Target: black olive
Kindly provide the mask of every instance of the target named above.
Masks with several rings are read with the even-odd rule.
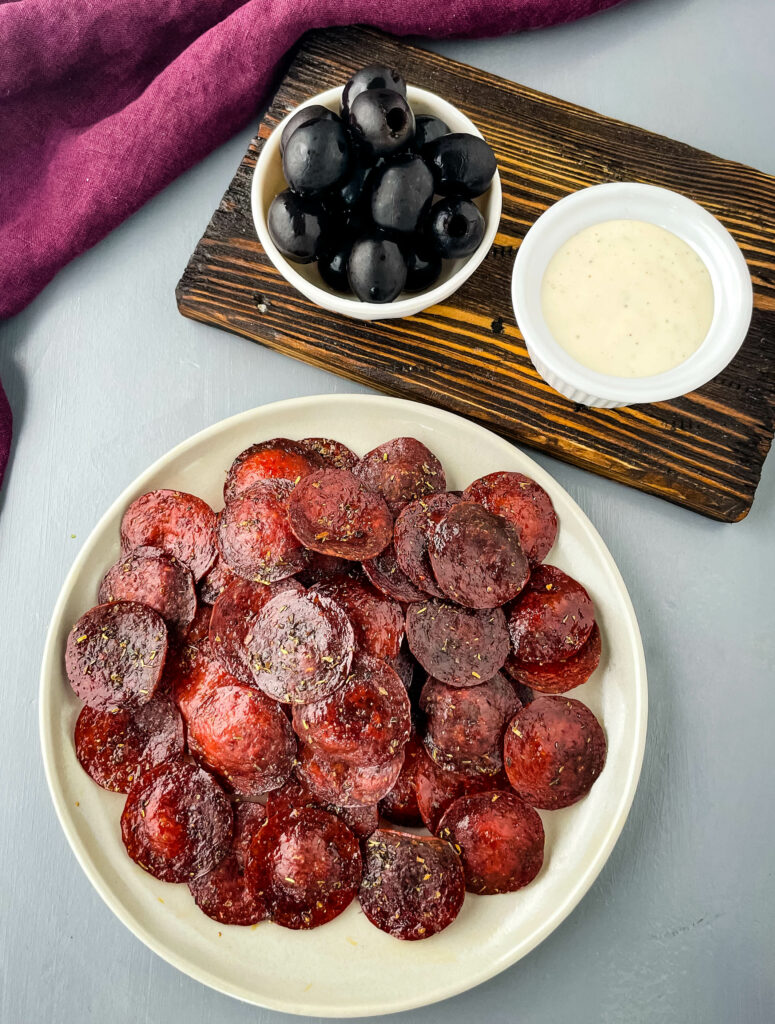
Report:
[[[497,168],[495,157],[491,149],[483,139],[467,133],[451,133],[429,142],[423,149],[423,155],[434,175],[436,191],[443,196],[462,196],[471,198],[481,195],[488,188]]]
[[[280,152],[283,153],[288,141],[295,130],[306,124],[321,120],[331,120],[337,122],[341,121],[337,114],[320,104],[311,104],[296,111],[283,128],[280,144]]]
[[[371,195],[371,215],[375,224],[386,231],[405,232],[415,232],[421,219],[430,207],[434,191],[433,176],[421,157],[415,154],[405,154],[384,165],[375,172]]]
[[[362,92],[353,100],[349,113],[349,124],[351,133],[356,142],[368,156],[375,158],[396,153],[407,147],[414,135],[414,116],[405,98],[396,91],[379,89]]]
[[[447,198],[439,201],[431,208],[428,226],[428,233],[436,252],[445,259],[464,257],[474,252],[481,243],[485,229],[485,221],[479,209],[470,201],[462,198]]]
[[[416,152],[420,152],[425,145],[445,135],[449,134],[450,130],[447,124],[439,118],[432,115],[417,115],[415,121],[415,137],[413,147]]]
[[[378,65],[371,65],[355,73],[345,85],[342,96],[342,110],[343,116],[347,117],[351,106],[357,96],[366,91],[376,89],[386,89],[394,91],[405,97],[407,90],[405,81],[399,73],[393,69]]]
[[[351,241],[347,240],[337,248],[322,253],[318,259],[318,270],[323,280],[334,290],[341,293],[350,293],[350,289],[347,266],[351,250]]]
[[[381,303],[391,302],[403,290],[407,274],[406,264],[398,244],[392,240],[375,235],[359,238],[352,246],[348,263],[348,276],[351,289],[361,301]]]
[[[306,199],[288,189],[276,195],[270,206],[267,217],[267,225],[270,237],[283,256],[292,261],[302,263],[309,263],[315,260],[321,250],[324,236],[328,227],[328,216],[321,202],[315,199]]]
[[[331,188],[346,176],[350,167],[351,155],[345,130],[339,121],[323,120],[319,119],[297,128],[287,141],[282,159],[283,171],[288,184],[293,190],[305,195],[312,195]]]
[[[442,265],[441,257],[429,249],[428,245],[418,247],[412,247],[405,251],[405,260],[407,268],[407,279],[404,287],[407,292],[418,292],[427,290],[435,283],[441,273]]]

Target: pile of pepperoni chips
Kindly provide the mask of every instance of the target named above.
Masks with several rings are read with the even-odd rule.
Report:
[[[97,604],[78,620],[68,637],[65,658],[70,685],[84,704],[75,727],[75,753],[96,784],[127,796],[120,827],[128,856],[158,880],[187,884],[202,912],[223,924],[252,925],[266,918],[292,929],[314,928],[338,916],[356,896],[370,922],[399,939],[426,939],[454,921],[467,892],[494,894],[514,891],[530,883],[543,867],[544,831],[537,809],[552,810],[572,805],[588,792],[606,762],[606,737],[591,710],[565,693],[588,680],[600,661],[601,640],[591,599],[583,586],[558,568],[543,563],[555,540],[558,522],[551,501],[539,484],[516,472],[492,472],[460,492],[447,492],[444,468],[425,444],[404,436],[384,443],[360,459],[337,440],[275,438],[253,445],[237,457],[228,473],[220,513],[193,495],[164,489],[142,495],[127,508],[121,524],[121,557],[102,579]]]

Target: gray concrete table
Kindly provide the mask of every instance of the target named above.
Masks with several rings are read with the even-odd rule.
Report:
[[[240,1004],[200,986],[153,955],[113,917],[81,872],[57,823],[44,781],[37,732],[38,667],[50,612],[66,572],[103,510],[142,469],[176,443],[222,417],[279,398],[357,388],[350,383],[185,319],[175,312],[174,285],[247,144],[252,129],[245,131],[165,191],[95,249],[69,266],[25,312],[0,328],[0,372],[15,412],[17,436],[10,472],[0,502],[0,646],[3,674],[0,686],[0,1020],[5,1024],[78,1021],[83,1024],[284,1023],[292,1018]],[[775,572],[775,462],[769,458],[751,515],[738,525],[723,525],[539,456],[591,517],[611,549],[632,595],[644,638],[650,683],[649,738],[640,786],[625,831],[597,882],[571,917],[526,959],[477,990],[402,1018],[424,1023],[511,1022],[766,1024],[775,1019],[772,742],[775,659],[771,585]],[[637,0],[584,23],[503,40],[428,44],[438,51],[642,126],[775,173],[773,122],[775,10],[772,0]]]

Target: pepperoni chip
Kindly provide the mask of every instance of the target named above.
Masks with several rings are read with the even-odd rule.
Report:
[[[407,691],[410,692],[413,683],[416,663],[408,648],[405,638],[397,656],[392,659],[385,659],[390,666],[398,675]]]
[[[274,438],[251,446],[237,456],[229,469],[224,487],[224,499],[227,504],[262,480],[271,479],[282,479],[295,482],[324,465],[323,459],[308,446],[302,443],[283,438]]]
[[[508,659],[505,667],[513,678],[525,686],[543,693],[564,693],[588,681],[599,665],[601,654],[601,639],[599,626],[595,623],[588,639],[578,652],[566,660],[541,664],[522,663],[512,656]]]
[[[429,543],[436,526],[454,505],[461,501],[457,495],[447,492],[443,492],[409,503],[398,516],[395,523],[394,545],[399,566],[413,584],[422,591],[436,597],[443,598],[444,594],[436,582],[431,565],[429,553]]]
[[[212,606],[223,591],[241,578],[225,564],[219,556],[213,566],[202,579],[197,588],[198,597],[200,602]]]
[[[186,631],[183,640],[184,645],[189,646],[196,646],[208,638],[209,627],[211,616],[211,608],[205,604],[200,604],[197,609],[194,618]]]
[[[575,803],[587,794],[605,765],[607,745],[604,732],[594,714],[580,701],[562,696],[539,696],[516,715],[507,728],[504,743],[504,765],[511,785],[518,794],[532,806],[549,810],[565,807]]]
[[[515,598],[524,587],[530,574],[528,562],[520,546],[518,534],[513,524],[503,517],[494,515],[478,504],[460,502],[453,505],[436,526],[430,539],[428,548],[431,565],[436,581],[447,597],[467,607],[484,609],[498,607]]]
[[[65,656],[66,671],[71,687],[79,698],[95,710],[135,710],[150,701],[159,685],[168,647],[167,630],[164,620],[155,610],[137,602],[118,601],[114,603],[97,605],[81,616],[68,635]]]
[[[255,924],[267,918],[269,913],[265,902],[248,884],[244,870],[244,862],[250,842],[266,818],[266,811],[260,803],[242,803],[234,808],[234,834],[230,852],[210,871],[189,882],[189,888],[197,905],[207,916],[220,923],[245,926]]]
[[[363,563],[363,569],[370,582],[386,596],[402,603],[410,603],[424,600],[427,595],[414,584],[399,566],[396,555],[394,544],[390,544],[378,556]]]
[[[307,705],[295,705],[293,712],[293,728],[303,742],[332,760],[359,766],[372,766],[391,761],[407,741],[411,731],[411,707],[406,689],[397,674],[383,661],[362,653],[354,660],[350,676],[341,687],[328,697]]]
[[[257,617],[265,605],[276,595],[287,592],[304,593],[304,588],[295,579],[289,578],[270,585],[258,584],[240,579],[225,589],[214,605],[210,622],[209,637],[213,653],[229,673],[249,684],[253,683],[248,646]]]
[[[306,438],[299,443],[305,448],[310,449],[322,458],[328,464],[337,469],[351,470],[358,461],[358,457],[344,444],[335,440],[324,438]]]
[[[362,864],[358,840],[342,821],[335,816],[317,808],[307,807],[288,817],[270,817],[251,842],[246,863],[246,872],[253,891],[267,902],[272,920],[283,927],[294,929],[309,929],[326,923],[341,914],[353,900],[361,880]]]
[[[389,793],[397,781],[404,759],[403,747],[393,759],[378,766],[357,766],[331,760],[303,744],[299,751],[296,773],[318,801],[345,807],[376,804]]]
[[[432,837],[421,837],[393,830],[379,829],[365,842],[363,874],[359,895],[361,906],[371,923],[394,937],[409,940],[425,939],[441,931],[453,922],[460,910],[465,896],[465,883],[462,865],[455,851],[449,843]]]
[[[523,550],[532,565],[542,562],[554,544],[557,532],[557,518],[551,499],[545,490],[533,480],[519,473],[503,471],[489,474],[475,481],[464,491],[463,500],[480,504],[489,511],[510,520],[517,529]]]
[[[382,594],[368,582],[362,582],[346,576],[338,576],[317,583],[310,589],[310,593],[316,593],[332,599],[344,609],[352,625],[357,646],[364,652],[377,658],[388,659],[397,657],[400,649],[404,634],[404,616],[399,604]]]
[[[476,610],[464,608],[432,598],[422,604],[413,604],[408,607],[406,617],[406,631],[410,650],[426,671],[437,679],[454,686],[470,686],[490,679],[503,665],[509,653],[508,633],[502,609]]]
[[[154,765],[183,754],[185,747],[183,724],[179,711],[168,698],[157,696],[133,714],[126,711],[103,711],[84,706],[79,714],[75,728],[75,750],[80,764],[93,781],[103,788],[114,792],[127,793],[141,773]]]
[[[423,821],[418,807],[415,782],[420,759],[424,758],[423,744],[414,731],[404,749],[405,753],[404,761],[396,783],[389,793],[380,801],[379,810],[385,818],[396,824],[407,826],[421,826]]]
[[[211,870],[221,861],[230,848],[233,824],[231,805],[222,789],[210,774],[190,763],[179,761],[166,761],[146,771],[129,792],[121,819],[122,838],[128,854],[143,869],[161,881],[172,882],[187,882]]]
[[[512,647],[517,660],[531,664],[542,664],[565,660],[578,652],[589,637],[594,623],[594,608],[588,593],[581,584],[554,566],[542,565],[535,569],[523,593],[511,609],[508,626]]]
[[[436,457],[422,442],[410,437],[399,437],[378,446],[361,459],[353,471],[367,488],[382,495],[394,516],[409,502],[446,489],[446,479],[442,465]]]
[[[289,480],[271,479],[258,482],[232,499],[218,516],[217,542],[221,556],[228,567],[241,577],[258,583],[267,584],[292,576],[307,564],[308,555],[291,530],[288,520],[287,503],[294,486]]]
[[[431,833],[435,833],[442,817],[448,807],[460,796],[502,789],[508,786],[508,780],[504,772],[494,776],[483,774],[469,774],[440,769],[425,753],[417,759],[415,778],[415,789],[418,807],[422,820]]]
[[[290,724],[280,706],[252,687],[235,681],[230,684],[222,683],[200,702],[187,722],[188,743],[191,753],[206,767],[218,774],[230,789],[242,796],[257,796],[282,785],[291,774],[297,744]]]
[[[229,685],[237,681],[215,656],[209,641],[206,637],[199,643],[185,646],[171,657],[165,670],[165,681],[169,686],[172,697],[187,724],[193,716],[199,705],[221,685]]]
[[[125,511],[121,525],[121,546],[124,553],[148,546],[162,550],[187,565],[197,581],[205,575],[215,562],[217,552],[215,540],[216,517],[212,509],[202,499],[184,492],[163,489],[146,493],[135,500]]]
[[[544,853],[544,828],[539,814],[512,792],[495,791],[487,793],[462,797],[454,801],[444,814],[439,826],[438,837],[450,842],[462,860],[467,890],[484,896],[517,891],[532,881],[542,868]]]
[[[288,816],[308,806],[317,807],[337,816],[360,839],[368,837],[379,826],[379,815],[376,805],[368,805],[344,807],[336,804],[319,801],[302,781],[292,778],[279,789],[268,793],[266,808],[269,816]]]
[[[392,515],[381,496],[368,490],[352,473],[346,470],[327,469],[316,472],[304,478],[295,488],[290,499],[288,512],[291,529],[302,544],[313,551],[357,561],[367,560],[379,554],[391,542],[393,522]]]
[[[320,594],[283,592],[270,599],[258,616],[247,644],[254,684],[275,700],[290,704],[304,704],[327,697],[342,685],[349,674],[355,647],[353,628],[341,607],[330,599]]]
[[[433,678],[428,679],[420,693],[420,707],[427,717],[426,749],[433,760],[441,767],[465,772],[478,771],[493,774],[502,768],[501,743],[507,723],[521,707],[513,687],[502,674],[498,673],[491,679],[474,687],[452,687]]]
[[[183,634],[193,621],[197,606],[196,592],[191,571],[174,557],[154,548],[142,548],[124,555],[106,574],[99,588],[98,601],[102,604],[118,601],[134,601],[148,606],[157,611],[177,634]]]

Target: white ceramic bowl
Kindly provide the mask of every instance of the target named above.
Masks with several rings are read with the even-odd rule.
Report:
[[[638,183],[611,183],[589,187],[567,196],[546,210],[529,229],[518,251],[512,278],[512,299],[517,322],[534,365],[546,382],[571,400],[590,406],[608,408],[639,403],[664,401],[691,392],[711,380],[731,361],[745,338],[751,318],[753,302],[752,285],[746,262],[736,243],[725,227],[701,206],[684,196],[662,188]],[[595,372],[576,361],[553,337],[542,314],[541,285],[547,265],[557,250],[572,236],[594,224],[613,219],[632,219],[654,223],[683,239],[697,252],[709,271],[714,293],[714,314],[704,342],[686,361],[666,372],[642,378],[617,377]]]
[[[283,401],[234,416],[186,440],[141,474],[104,514],[85,543],[65,581],[51,619],[41,673],[40,722],[44,767],[56,810],[71,847],[92,884],[120,920],[152,950],[197,980],[248,1002],[286,1012],[339,1018],[389,1013],[413,1008],[457,994],[497,974],[534,948],[571,912],[601,871],[626,820],[640,772],[646,734],[647,688],[643,649],[635,615],[624,582],[601,537],[575,502],[547,472],[507,441],[468,420],[429,406],[392,398],[357,395],[326,395]],[[593,598],[603,638],[602,662],[589,681],[572,692],[598,715],[608,738],[607,763],[588,796],[568,809],[540,813],[547,833],[544,866],[533,883],[518,892],[499,896],[467,895],[459,917],[448,929],[422,942],[401,942],[372,927],[356,902],[332,922],[312,931],[289,931],[267,921],[252,929],[219,925],[198,911],[185,885],[169,885],[152,878],[126,856],[118,823],[125,798],[96,787],[81,769],[74,752],[73,729],[80,706],[64,675],[63,652],[69,627],[95,600],[100,578],[119,554],[119,524],[125,507],[142,492],[163,486],[188,490],[220,508],[224,470],[247,445],[274,436],[297,438],[322,435],[339,438],[361,454],[393,436],[413,435],[428,445],[443,462],[449,488],[461,489],[479,475],[506,468],[532,476],[551,495],[561,526],[548,560],[581,579]],[[624,869],[616,884],[635,884]]]
[[[339,112],[343,87],[337,87],[310,98],[283,119],[265,142],[259,155],[252,180],[251,196],[252,214],[259,239],[269,259],[286,280],[311,301],[325,309],[361,320],[392,319],[415,314],[446,299],[468,279],[484,259],[491,247],[499,225],[502,203],[500,179],[497,171],[488,190],[474,201],[485,218],[485,234],[479,247],[470,257],[443,261],[441,274],[433,288],[417,293],[403,293],[391,303],[366,303],[334,291],[322,279],[315,264],[300,264],[289,261],[280,253],[269,236],[266,218],[273,197],[288,187],[282,172],[280,141],[284,126],[297,109],[314,104],[320,104],[334,111]],[[442,119],[453,132],[463,132],[482,137],[475,125],[454,106],[429,91],[408,86],[407,98],[415,115],[434,115]]]

